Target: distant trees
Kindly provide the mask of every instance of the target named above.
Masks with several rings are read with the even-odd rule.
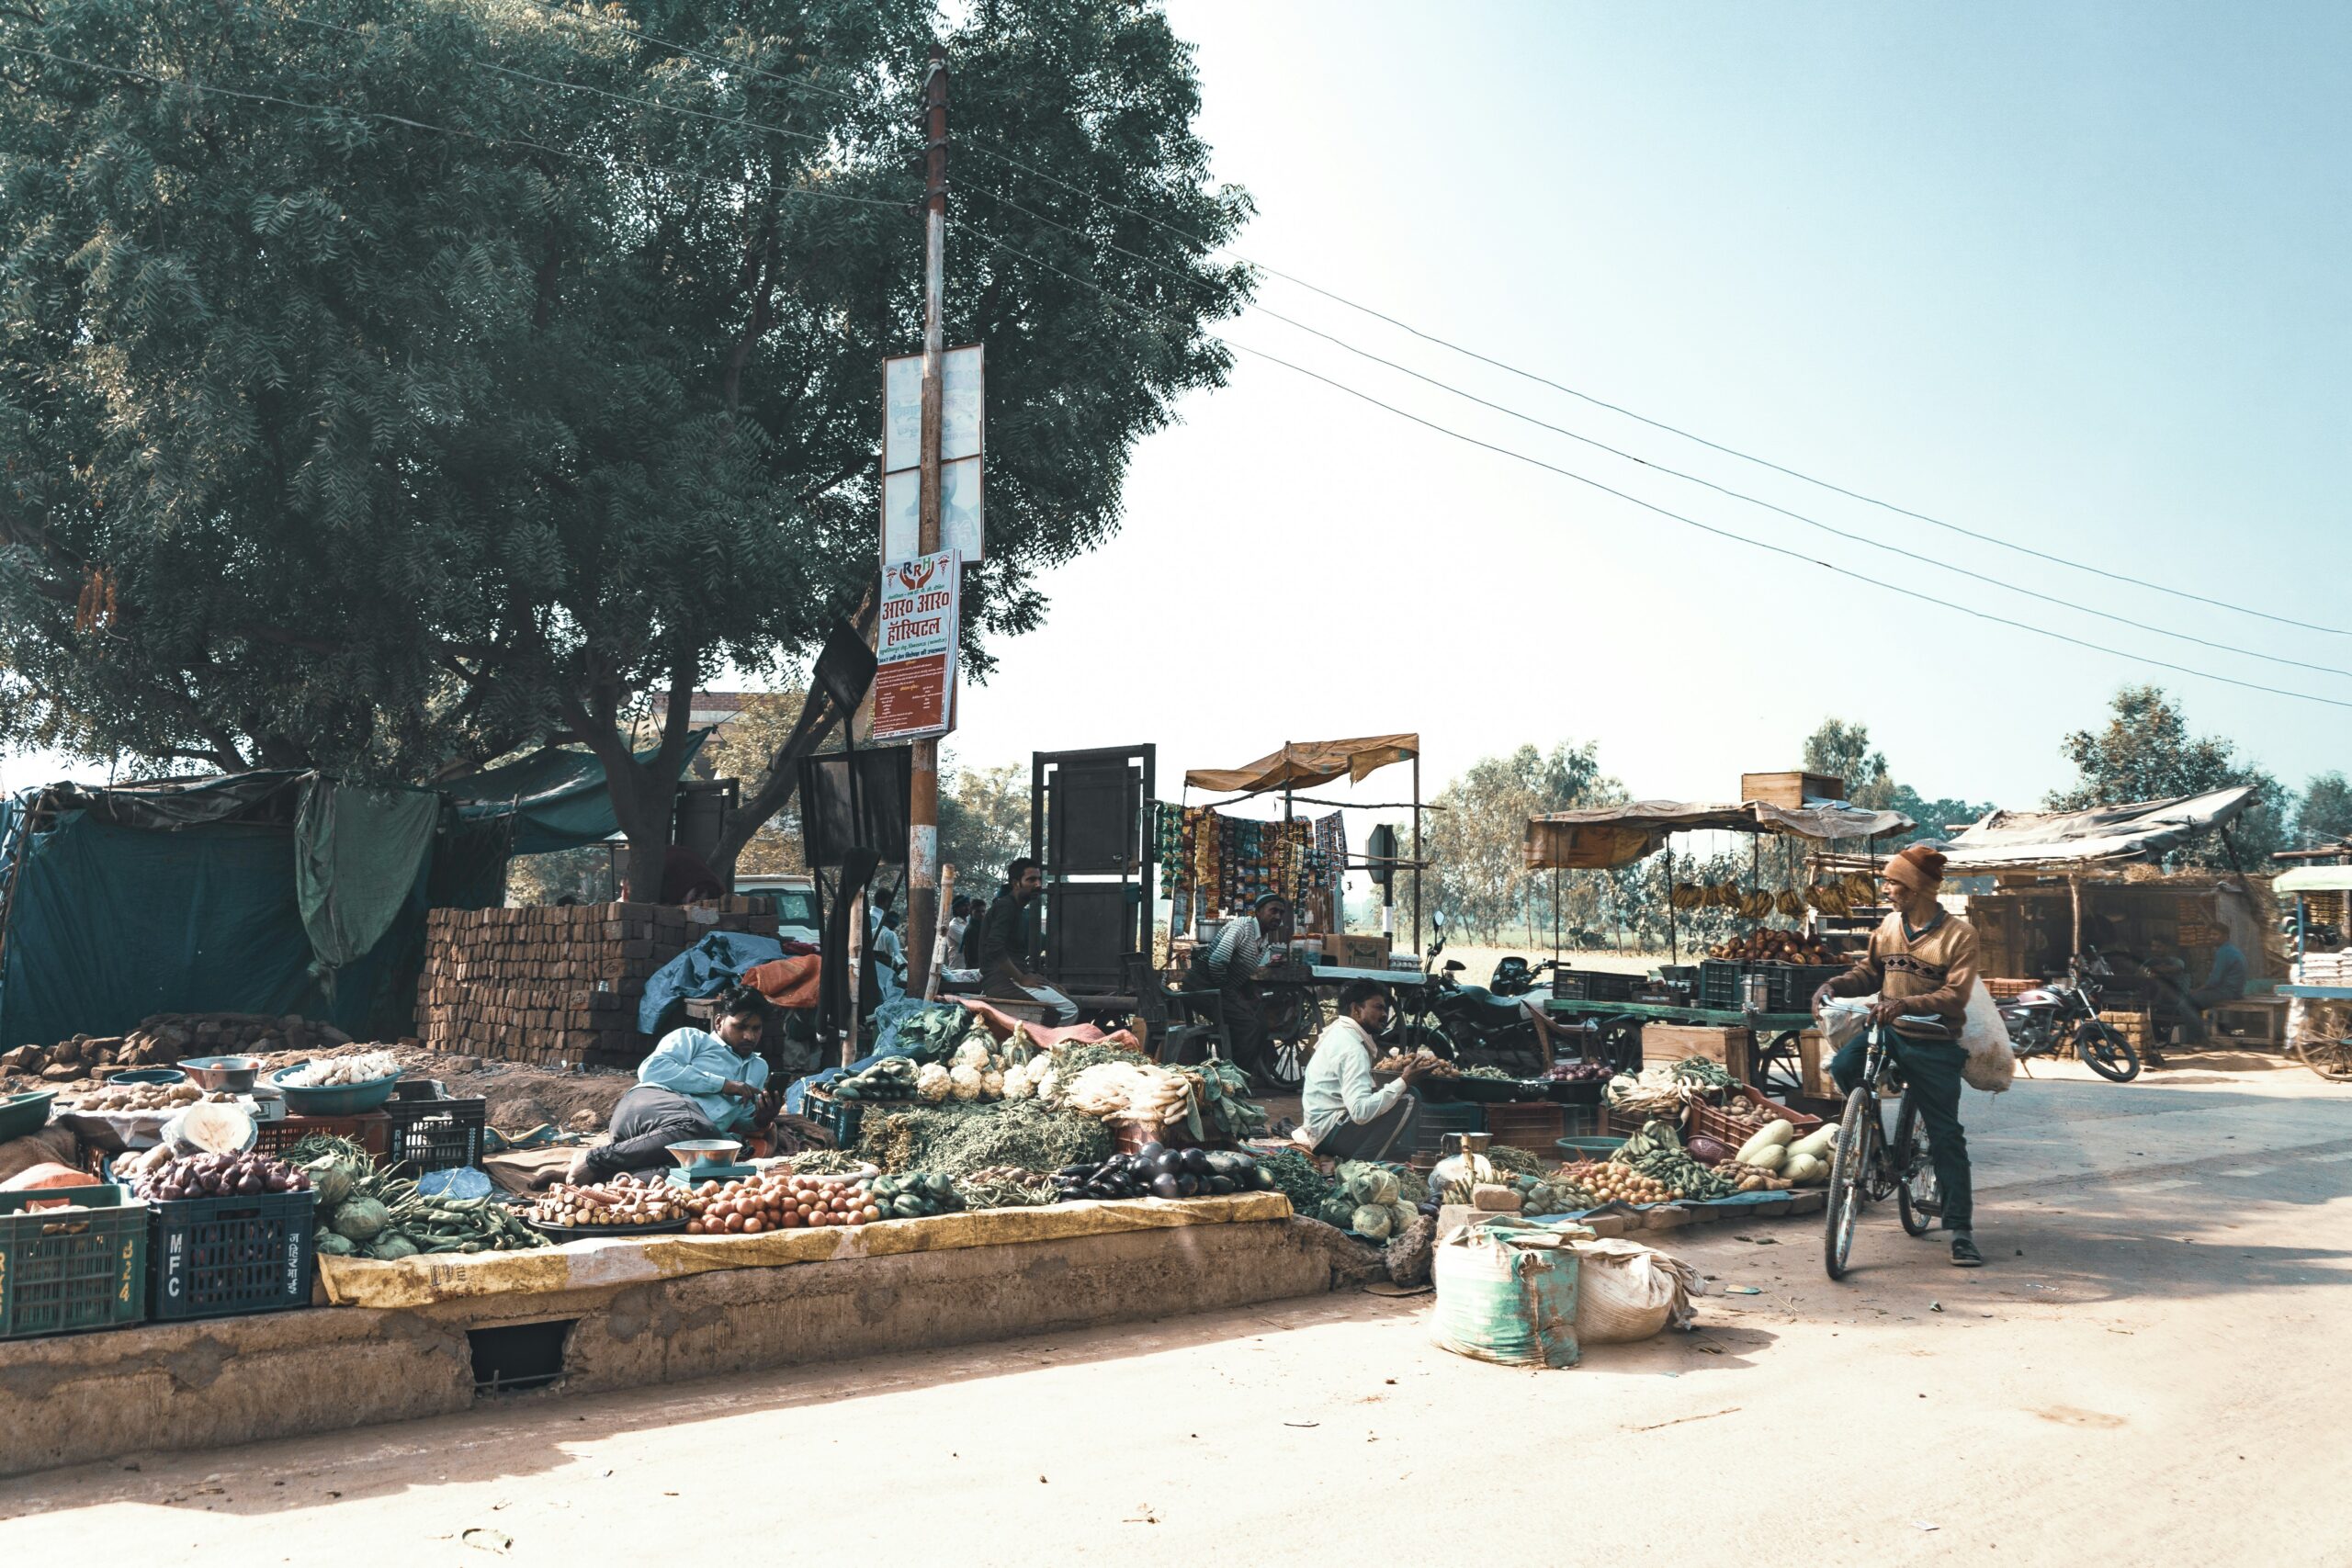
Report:
[[[2051,809],[2079,809],[2210,792],[2236,785],[2251,785],[2256,792],[2254,803],[2222,833],[2202,836],[2172,857],[2176,864],[2257,869],[2285,842],[2287,821],[2295,814],[2292,795],[2267,771],[2237,756],[2234,743],[2220,737],[2192,737],[2185,716],[2164,691],[2151,684],[2121,688],[2111,700],[2109,722],[2098,730],[2076,730],[2063,740],[2060,750],[2078,772],[2076,783],[2046,797]]]
[[[1871,749],[1867,724],[1826,717],[1804,745],[1804,769],[1844,779],[1848,800],[1874,810],[1894,810],[1911,817],[1918,826],[1910,833],[1883,842],[1883,847],[1895,848],[1914,840],[1948,839],[1954,825],[1975,822],[1995,807],[1954,798],[1927,798],[1910,785],[1894,780],[1883,753]]]

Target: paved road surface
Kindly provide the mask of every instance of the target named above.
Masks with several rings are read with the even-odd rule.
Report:
[[[1995,1266],[1963,1273],[1876,1214],[1857,1246],[1860,1272],[1834,1287],[1820,1273],[1816,1221],[1682,1233],[1677,1248],[1737,1294],[1707,1298],[1699,1333],[1591,1353],[1580,1370],[1534,1374],[1456,1359],[1427,1343],[1422,1303],[1351,1293],[1251,1311],[594,1399],[520,1398],[469,1416],[203,1455],[93,1466],[0,1484],[0,1561],[492,1568],[492,1563],[721,1562],[737,1557],[829,1563],[1564,1562],[2153,1564],[2352,1563],[2352,1101],[2303,1071],[2184,1069],[2126,1088],[2061,1076],[1966,1108],[1981,1184],[1979,1235]]]

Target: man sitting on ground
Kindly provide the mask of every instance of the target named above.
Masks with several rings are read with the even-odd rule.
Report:
[[[1409,1090],[1434,1065],[1416,1057],[1386,1089],[1375,1086],[1373,1065],[1380,1052],[1375,1038],[1389,1021],[1390,1003],[1385,988],[1369,980],[1348,981],[1340,993],[1340,1015],[1321,1032],[1306,1065],[1302,1086],[1304,1125],[1297,1137],[1318,1154],[1344,1159],[1391,1159],[1408,1154],[1419,1101]]]
[[[623,1095],[610,1121],[611,1142],[579,1155],[564,1176],[574,1184],[603,1180],[625,1171],[662,1173],[675,1165],[667,1145],[677,1142],[729,1137],[744,1140],[748,1158],[753,1134],[774,1123],[778,1099],[763,1090],[770,1070],[760,1051],[768,1006],[758,991],[739,986],[721,995],[711,1031],[684,1026],[667,1034],[639,1068],[639,1085]]]

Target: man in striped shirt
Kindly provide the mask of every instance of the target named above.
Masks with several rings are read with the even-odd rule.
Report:
[[[1211,948],[1206,967],[1220,994],[1220,1011],[1234,1062],[1253,1072],[1263,1071],[1268,1037],[1259,984],[1268,965],[1271,950],[1288,917],[1288,906],[1279,896],[1269,894],[1257,900],[1252,918],[1229,920]]]

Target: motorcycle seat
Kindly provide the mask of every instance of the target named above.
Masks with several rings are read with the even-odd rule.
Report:
[[[1488,1020],[1497,1023],[1507,1023],[1522,1017],[1522,1004],[1517,1000],[1497,998],[1485,988],[1475,987],[1460,987],[1459,995]]]

